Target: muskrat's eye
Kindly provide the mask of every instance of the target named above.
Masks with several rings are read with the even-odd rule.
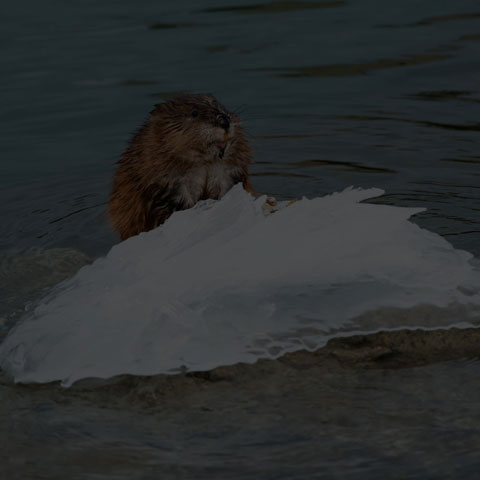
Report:
[[[198,117],[198,111],[194,110],[193,110],[191,114],[191,115],[193,118]]]

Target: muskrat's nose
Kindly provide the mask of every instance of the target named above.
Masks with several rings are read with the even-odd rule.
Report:
[[[226,131],[228,131],[230,124],[230,118],[228,115],[224,114],[221,114],[217,115],[217,121],[218,125]]]

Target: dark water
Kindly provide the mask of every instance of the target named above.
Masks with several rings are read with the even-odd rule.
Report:
[[[114,164],[132,133],[137,129],[153,105],[180,92],[212,92],[231,109],[238,109],[251,139],[257,164],[252,168],[254,187],[279,198],[321,195],[353,185],[387,190],[379,202],[428,208],[415,219],[420,225],[446,237],[454,245],[480,256],[480,4],[472,0],[386,2],[377,0],[307,2],[267,1],[143,1],[137,4],[121,0],[68,2],[21,0],[4,7],[0,19],[0,90],[3,98],[0,113],[0,255],[13,256],[33,248],[73,248],[94,257],[103,254],[119,239],[107,226],[105,211]],[[166,418],[143,407],[105,407],[93,393],[79,403],[67,395],[9,386],[2,389],[2,417],[10,419],[2,439],[9,451],[24,452],[13,458],[12,478],[60,478],[63,470],[71,478],[158,478],[158,468],[164,469],[165,478],[391,478],[396,467],[404,478],[475,478],[478,471],[478,402],[457,411],[455,396],[442,381],[465,381],[451,386],[463,402],[478,395],[467,386],[477,378],[478,366],[449,364],[432,371],[425,367],[402,375],[419,376],[411,385],[426,385],[428,392],[419,393],[407,413],[400,408],[414,397],[395,390],[393,404],[387,396],[400,377],[383,384],[381,373],[368,391],[369,378],[358,377],[357,389],[334,387],[347,406],[332,417],[319,415],[323,408],[310,393],[290,400],[289,410],[269,408],[275,395],[246,401],[244,421],[228,420],[228,401],[217,420],[199,420],[195,409],[193,427],[188,417],[170,406]],[[26,299],[9,296],[4,304],[16,305]],[[98,456],[85,465],[84,454],[95,451]],[[355,422],[365,414],[373,423]],[[368,424],[377,430],[368,437]],[[66,447],[65,457],[57,451]]]
[[[128,378],[104,384],[84,382],[67,390],[53,386],[12,386],[0,378],[0,418],[2,422],[2,446],[0,457],[5,478],[22,479],[274,479],[401,479],[478,479],[480,439],[478,361],[458,360],[435,365],[397,370],[357,369],[341,367],[331,362],[323,366],[290,368],[260,365],[253,374],[204,382],[159,382],[153,379]]]
[[[382,187],[387,192],[382,202],[428,207],[428,211],[417,218],[421,225],[446,236],[455,245],[480,255],[479,109],[480,37],[480,7],[476,1],[420,2],[342,1],[324,2],[143,2],[137,8],[125,1],[49,2],[49,9],[37,2],[24,0],[9,5],[2,14],[2,40],[0,136],[1,154],[1,216],[0,248],[73,247],[95,256],[105,252],[116,239],[105,223],[105,208],[114,164],[129,139],[155,103],[179,92],[212,92],[230,108],[240,110],[255,151],[254,182],[257,189],[281,198],[317,195],[339,190],[349,185]]]

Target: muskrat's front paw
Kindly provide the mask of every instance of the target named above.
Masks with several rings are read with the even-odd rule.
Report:
[[[289,201],[283,201],[277,202],[275,198],[273,197],[267,197],[264,204],[262,206],[263,211],[265,215],[268,215],[276,212],[295,203],[298,199],[293,199]]]
[[[277,206],[277,202],[275,198],[270,196],[266,198],[265,204],[271,205],[273,207]]]
[[[263,204],[262,208],[265,215],[268,215],[272,213],[276,210],[275,207],[277,206],[277,202],[275,198],[273,197],[267,197],[264,204]]]

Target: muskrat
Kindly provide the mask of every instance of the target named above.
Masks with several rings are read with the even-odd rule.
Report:
[[[122,240],[161,225],[175,211],[190,208],[200,200],[221,198],[234,184],[242,182],[245,190],[255,195],[249,179],[248,167],[252,160],[251,150],[245,137],[238,117],[227,109],[211,94],[192,94],[179,97],[156,105],[146,122],[133,138],[119,160],[109,204],[109,214],[114,227],[120,234]]]

